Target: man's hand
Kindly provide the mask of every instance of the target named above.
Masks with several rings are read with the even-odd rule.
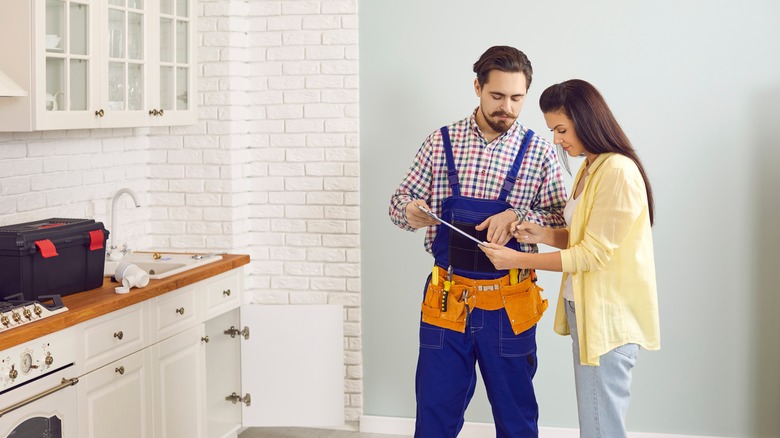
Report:
[[[486,238],[488,242],[495,243],[499,245],[505,245],[512,237],[511,224],[517,221],[517,217],[513,210],[506,210],[506,211],[499,213],[488,218],[480,224],[475,227],[476,231],[488,230]]]
[[[430,211],[430,207],[422,200],[418,199],[410,202],[406,205],[406,217],[410,226],[417,229],[424,227],[437,225],[439,222],[420,210],[418,206],[422,206]]]

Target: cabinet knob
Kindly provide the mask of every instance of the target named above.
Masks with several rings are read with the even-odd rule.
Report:
[[[101,117],[101,118],[104,117],[105,113],[103,109],[102,109],[95,111],[95,115]]]
[[[231,294],[231,289],[226,289],[228,290],[223,290],[223,296],[225,296],[229,297]]]
[[[165,115],[164,114],[164,110],[162,109],[161,109],[158,111],[158,115],[161,116]]]
[[[149,115],[152,116],[156,116],[158,115],[158,111],[157,109],[153,109],[149,111]]]
[[[124,332],[120,331],[115,333],[114,334],[113,336],[118,339],[121,340],[123,339],[123,333]]]
[[[205,336],[201,338],[201,342],[202,341],[206,343],[210,342],[209,341],[209,337],[207,336]]]
[[[184,309],[182,306],[181,308],[179,308],[175,310],[177,314],[184,315],[185,310]]]
[[[120,367],[115,368],[115,372],[120,373],[118,374],[123,375],[125,373],[125,369],[124,366],[120,366]]]

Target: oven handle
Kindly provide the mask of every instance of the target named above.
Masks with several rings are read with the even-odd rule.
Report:
[[[26,399],[15,404],[2,409],[0,409],[0,417],[1,417],[13,411],[25,406],[38,400],[68,387],[76,385],[79,381],[78,377],[69,379],[63,378],[61,384]]]

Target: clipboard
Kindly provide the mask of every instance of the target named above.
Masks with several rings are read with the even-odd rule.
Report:
[[[466,233],[460,229],[442,219],[429,210],[419,204],[417,207],[426,214],[439,222],[444,225],[455,231],[474,242],[478,245],[484,245],[485,243]]]

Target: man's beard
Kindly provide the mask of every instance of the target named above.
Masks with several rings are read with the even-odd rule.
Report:
[[[496,132],[500,134],[506,132],[512,125],[516,119],[516,116],[502,111],[498,111],[491,113],[489,118],[482,109],[483,116],[486,122],[491,129]],[[490,117],[497,117],[500,116],[507,116],[509,120],[505,121],[493,121]]]

